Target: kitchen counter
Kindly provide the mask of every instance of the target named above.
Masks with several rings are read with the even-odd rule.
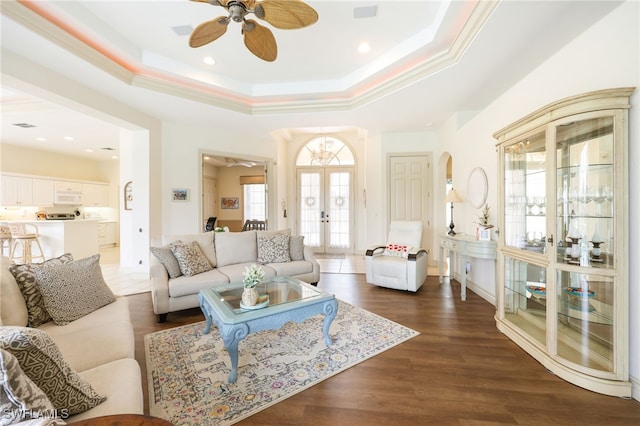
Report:
[[[40,234],[39,238],[44,254],[47,259],[60,256],[65,253],[71,253],[75,259],[81,259],[98,253],[98,220],[17,220],[14,222],[32,223],[37,226]]]

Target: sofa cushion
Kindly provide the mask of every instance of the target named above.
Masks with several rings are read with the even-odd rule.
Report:
[[[245,271],[246,273],[246,268],[250,266],[255,263],[244,263],[224,266],[217,269],[228,278],[229,282],[236,283],[241,283],[244,277]],[[270,278],[276,276],[276,271],[271,268],[272,263],[268,265],[262,265],[261,267],[264,273],[264,281],[266,281]]]
[[[270,236],[257,234],[257,239],[258,263],[263,264],[277,262],[290,262],[289,242],[290,236],[287,234],[277,233]]]
[[[170,280],[168,284],[169,286],[169,297],[177,297],[198,294],[199,290],[205,288],[221,284],[225,284],[229,282],[228,278],[217,269],[211,269],[211,270],[191,277],[183,276]]]
[[[99,329],[103,327],[111,327],[111,323],[118,323],[124,321],[131,323],[130,315],[129,300],[127,297],[116,297],[116,301],[88,314],[80,319],[72,322],[64,326],[57,326],[53,320],[37,328],[44,331],[55,340],[59,340],[59,336],[77,333],[83,330],[92,329]]]
[[[115,296],[104,280],[99,263],[100,254],[97,254],[87,258],[48,268],[35,269],[34,272],[38,286],[42,294],[46,308],[56,325],[65,325],[86,315],[116,300]]]
[[[12,353],[17,359],[23,371],[47,396],[57,410],[63,410],[70,415],[85,411],[103,402],[107,398],[100,395],[70,367],[63,357],[54,341],[43,331],[37,329],[25,327],[1,327],[0,332],[0,347]]]
[[[196,275],[210,270],[213,268],[202,252],[199,245],[196,241],[186,243],[171,245],[171,250],[176,258],[180,267],[180,269],[183,275],[190,276]]]
[[[304,236],[299,235],[297,236],[291,236],[289,241],[290,253],[290,259],[293,261],[300,261],[304,260]]]
[[[269,267],[276,271],[278,276],[295,276],[299,275],[306,274],[313,272],[313,263],[306,261],[290,261],[292,262],[279,263],[275,263],[269,264]]]
[[[62,265],[73,261],[73,257],[69,252],[56,258],[50,259],[42,263],[24,264],[10,266],[9,269],[15,280],[24,298],[26,304],[28,315],[27,325],[31,327],[37,327],[44,323],[51,321],[52,318],[46,309],[42,295],[36,282],[35,271],[45,268]]]
[[[113,321],[106,325],[96,326],[78,330],[72,333],[61,333],[55,336],[51,336],[55,341],[62,355],[69,366],[79,373],[115,360],[135,357],[135,341],[133,327],[129,321]]]
[[[37,418],[47,414],[53,414],[55,409],[44,392],[39,388],[35,384],[22,370],[16,357],[12,354],[4,349],[0,349],[0,413],[2,413],[0,420],[0,425],[9,425],[24,420]]]
[[[173,242],[178,239],[182,242],[188,242],[197,241],[198,245],[209,262],[214,267],[216,267],[217,261],[215,247],[215,235],[218,233],[212,231],[196,234],[181,234],[166,236],[162,238],[163,241],[168,242]]]
[[[0,260],[0,325],[26,326],[28,322],[28,313],[25,301],[16,282],[14,277],[9,270],[11,263],[8,258],[3,256]]]
[[[140,367],[135,359],[121,359],[101,365],[89,370],[79,373],[80,377],[91,384],[99,394],[108,395],[108,399],[96,407],[72,417],[67,421],[71,423],[85,419],[122,413],[133,414],[143,414],[144,405]]]
[[[171,249],[171,245],[168,245],[160,247],[150,247],[150,250],[155,257],[164,265],[168,273],[170,278],[175,278],[182,275],[179,264]],[[176,244],[181,241],[176,241],[171,244]]]
[[[221,232],[217,234],[214,240],[218,267],[241,263],[253,263],[257,262],[257,245],[256,230],[240,232]]]

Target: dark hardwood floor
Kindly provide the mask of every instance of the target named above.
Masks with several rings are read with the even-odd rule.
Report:
[[[319,287],[335,294],[340,299],[419,331],[420,335],[242,421],[238,425],[384,425],[640,425],[640,402],[597,394],[572,385],[555,376],[499,332],[495,326],[493,306],[472,292],[468,292],[467,302],[459,301],[459,282],[439,284],[437,277],[430,276],[419,292],[414,294],[367,285],[363,274],[322,274]],[[157,324],[152,311],[150,293],[129,296],[136,335],[136,357],[142,368],[145,387],[145,409],[148,414],[143,336],[147,333],[204,320],[198,308],[170,314],[167,323]]]

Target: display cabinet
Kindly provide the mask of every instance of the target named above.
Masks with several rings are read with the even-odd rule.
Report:
[[[553,373],[574,384],[599,393],[624,397],[631,397],[628,367],[628,237],[626,229],[628,206],[628,186],[627,159],[629,98],[634,88],[621,88],[592,92],[556,102],[533,113],[494,134],[498,141],[499,169],[499,224],[496,322],[499,329]]]

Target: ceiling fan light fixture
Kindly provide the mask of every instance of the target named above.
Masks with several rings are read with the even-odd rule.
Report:
[[[246,19],[246,15],[252,13],[257,18],[265,21],[274,27],[280,29],[298,29],[314,24],[319,19],[316,11],[301,0],[263,0],[258,3],[256,0],[191,0],[197,2],[206,3],[222,7],[227,10],[228,16],[223,16],[202,23],[195,28],[191,34],[189,41],[189,45],[194,48],[200,47],[214,41],[224,34],[230,21],[242,23],[242,33],[244,37],[244,43],[250,52],[262,59],[270,62],[275,60],[277,56],[277,44],[271,31],[267,28],[250,19]]]

